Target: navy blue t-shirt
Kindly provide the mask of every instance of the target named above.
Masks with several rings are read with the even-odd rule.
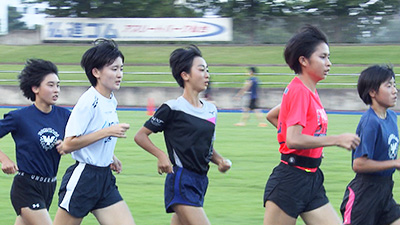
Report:
[[[252,81],[252,86],[250,87],[251,99],[258,99],[258,85],[259,81],[257,77],[253,76],[248,79],[251,83]]]
[[[47,177],[55,177],[57,174],[60,159],[60,155],[55,148],[55,142],[64,138],[65,127],[70,114],[70,110],[60,107],[52,106],[52,111],[49,113],[45,113],[37,109],[35,105],[31,105],[17,110],[11,111],[4,115],[4,119],[0,120],[0,138],[10,133],[15,141],[16,153],[16,161],[20,172]]]
[[[356,149],[352,151],[352,159],[358,158],[363,156],[367,156],[367,158],[378,161],[393,160],[397,158],[399,139],[397,123],[397,116],[392,110],[387,110],[387,117],[384,119],[379,118],[373,110],[374,109],[370,108],[362,116],[358,125],[356,132],[361,139],[360,145]],[[378,172],[368,173],[372,175],[387,176],[391,176],[395,172],[394,168],[387,170]]]

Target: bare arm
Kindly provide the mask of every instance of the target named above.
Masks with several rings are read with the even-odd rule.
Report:
[[[360,142],[360,138],[356,134],[346,133],[338,135],[326,136],[320,137],[316,137],[309,135],[302,134],[303,127],[300,125],[295,125],[287,128],[287,133],[286,144],[288,148],[295,149],[306,149],[331,146],[336,146],[344,148],[348,150],[354,149],[358,146]]]
[[[267,114],[266,118],[273,126],[277,127],[278,123],[278,118],[281,106],[281,104],[279,104],[277,105],[270,110]]]
[[[153,133],[152,131],[145,127],[142,127],[136,134],[134,138],[134,141],[141,147],[148,152],[156,157],[157,157],[158,161],[157,165],[158,167],[158,172],[159,174],[166,173],[173,173],[172,165],[168,157],[165,153],[165,152],[160,149],[153,144],[153,142],[149,139],[149,135]]]
[[[252,85],[252,81],[248,80],[247,79],[244,85],[240,90],[235,96],[235,97],[239,97],[243,96],[245,92],[249,90]]]
[[[4,152],[0,151],[0,161],[2,169],[3,172],[7,174],[13,174],[17,172],[19,170],[17,166]]]
[[[214,164],[218,165],[218,170],[223,173],[227,171],[231,168],[231,162],[225,159],[214,149],[213,148],[213,152],[211,160]]]
[[[357,173],[363,173],[376,172],[394,168],[399,169],[400,169],[400,159],[392,160],[378,161],[370,159],[369,159],[365,156],[357,158],[353,161],[353,170]]]
[[[120,124],[115,124],[109,127],[107,127],[92,133],[80,136],[74,136],[65,138],[63,142],[59,145],[57,147],[58,152],[63,155],[69,153],[87,146],[97,141],[110,136],[115,137],[122,138],[126,138],[125,132],[129,129],[129,124],[123,123],[118,123]]]

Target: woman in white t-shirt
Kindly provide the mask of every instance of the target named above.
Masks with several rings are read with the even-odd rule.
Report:
[[[72,157],[77,162],[68,168],[61,183],[59,194],[59,208],[55,217],[54,224],[80,224],[85,216],[91,211],[100,224],[134,224],[134,220],[127,205],[123,200],[117,188],[111,169],[119,173],[121,169],[121,162],[114,156],[114,149],[118,138],[126,138],[125,133],[129,128],[129,124],[119,123],[116,110],[117,104],[113,91],[118,90],[123,77],[123,70],[124,56],[113,41],[104,39],[95,40],[96,46],[91,48],[84,53],[81,63],[92,86],[82,95],[72,111],[71,116],[66,126],[65,139],[59,150],[60,154],[71,153]]]

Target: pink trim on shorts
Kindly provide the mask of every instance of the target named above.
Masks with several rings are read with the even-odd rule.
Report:
[[[351,214],[355,198],[355,195],[353,190],[349,187],[348,186],[349,194],[349,198],[346,205],[344,215],[344,224],[351,224]]]

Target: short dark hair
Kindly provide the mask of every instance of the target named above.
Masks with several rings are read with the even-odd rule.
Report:
[[[171,53],[169,62],[173,77],[174,77],[180,87],[184,88],[184,82],[181,76],[182,71],[183,72],[190,73],[192,65],[193,65],[193,59],[196,57],[202,57],[201,51],[200,51],[198,47],[194,45],[191,45],[185,48],[179,48],[175,50]]]
[[[36,94],[32,91],[32,87],[39,87],[41,83],[45,78],[48,75],[52,73],[56,74],[58,77],[58,70],[55,64],[49,61],[44,60],[40,59],[28,59],[25,64],[25,66],[18,76],[20,90],[22,91],[24,96],[29,100],[34,101],[36,100]]]
[[[257,71],[256,67],[250,67],[247,69],[253,73],[253,74],[257,73]]]
[[[357,87],[358,92],[360,97],[366,105],[370,105],[372,104],[372,100],[370,95],[369,92],[373,90],[377,92],[379,91],[379,88],[381,84],[393,78],[395,79],[395,74],[392,68],[392,66],[388,65],[373,65],[362,71],[359,77]]]
[[[96,67],[99,71],[105,66],[112,64],[118,57],[122,57],[122,62],[124,62],[124,56],[118,48],[117,44],[113,40],[109,39],[99,38],[101,39],[97,39],[93,42],[95,46],[87,50],[83,55],[81,61],[81,66],[84,70],[92,86],[96,87],[97,83],[97,78],[93,75],[92,70]]]
[[[302,56],[308,58],[316,51],[316,47],[321,43],[329,44],[326,35],[320,30],[316,27],[311,25],[306,25],[300,29],[298,33],[291,38],[286,45],[284,52],[284,57],[286,62],[291,69],[297,74],[302,73],[301,65],[298,59]]]

